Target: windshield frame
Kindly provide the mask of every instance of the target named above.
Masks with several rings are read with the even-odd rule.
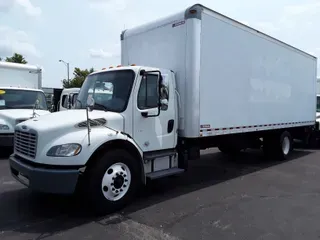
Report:
[[[101,107],[98,107],[98,102],[97,105],[92,109],[103,111],[108,111],[118,113],[122,113],[127,110],[128,105],[131,98],[132,92],[133,87],[136,81],[137,73],[132,69],[117,69],[113,70],[103,71],[93,73],[87,76],[78,94],[75,106],[74,108],[77,109],[85,109],[86,107],[86,102],[83,103],[82,94],[86,95],[88,98],[88,93],[90,88],[86,89],[82,87],[87,83],[87,82],[89,78],[90,77],[95,75],[106,74],[114,72],[121,72],[119,71],[127,72],[131,74],[130,82],[127,82],[130,84],[126,98],[125,102],[121,110],[112,109],[108,109],[107,107],[103,105],[107,109],[101,109]],[[93,97],[96,90],[96,88],[93,88]],[[95,83],[92,85],[94,86],[97,84]]]
[[[38,110],[49,111],[48,108],[47,99],[44,92],[39,90],[32,89],[28,89],[10,88],[1,88],[0,90],[4,90],[6,92],[10,93],[10,91],[18,92],[22,92],[24,93],[29,92],[27,93],[31,92],[35,94],[39,94],[42,95],[43,100],[42,104],[43,108],[35,108],[35,106],[36,101],[34,102],[33,107],[28,108],[22,107],[6,107],[6,105],[3,109],[1,105],[0,107],[0,111],[5,110],[12,110],[23,109],[27,109],[31,110],[33,109]]]

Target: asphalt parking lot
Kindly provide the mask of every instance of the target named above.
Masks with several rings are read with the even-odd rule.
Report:
[[[320,152],[313,150],[303,150],[295,151],[291,159],[285,162],[278,162],[264,159],[260,151],[240,154],[234,162],[216,150],[211,150],[203,153],[199,161],[190,162],[190,170],[182,176],[160,180],[152,183],[141,192],[136,201],[121,212],[100,218],[94,218],[87,215],[87,209],[79,200],[69,197],[44,195],[32,193],[12,178],[9,173],[7,159],[0,159],[0,239],[120,239],[164,239],[168,240],[179,239],[306,239],[318,239],[320,235],[319,223],[320,219]]]

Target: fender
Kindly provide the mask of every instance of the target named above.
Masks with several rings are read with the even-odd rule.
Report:
[[[137,164],[139,164],[141,172],[141,179],[143,184],[147,183],[146,182],[143,159],[143,151],[140,149],[131,136],[123,132],[116,132],[112,130],[107,130],[113,132],[113,134],[109,134],[107,141],[104,137],[104,141],[100,142],[98,143],[100,144],[95,144],[95,147],[91,149],[91,154],[86,164],[85,163],[85,167],[90,167],[90,165],[94,164],[97,156],[101,155],[101,153],[107,151],[107,149],[122,149],[127,151],[137,160]]]

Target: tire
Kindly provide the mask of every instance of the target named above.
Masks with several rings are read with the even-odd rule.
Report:
[[[318,142],[317,136],[315,132],[310,133],[307,137],[306,142],[305,140],[306,144],[305,143],[306,147],[307,148],[314,149],[318,147],[319,143]]]
[[[263,148],[264,152],[267,157],[274,157],[277,159],[275,160],[280,160],[280,161],[288,159],[289,156],[293,149],[293,140],[291,135],[289,131],[285,131],[280,134],[276,134],[271,137],[266,137],[268,138],[264,139],[264,144]]]
[[[116,149],[106,153],[96,160],[96,163],[86,171],[83,184],[83,190],[84,196],[95,214],[100,215],[114,212],[123,208],[132,201],[141,183],[140,172],[140,166],[137,162],[126,150]]]
[[[293,149],[293,140],[291,135],[288,131],[284,131],[280,136],[280,141],[277,153],[278,152],[277,156],[279,160],[284,160],[288,159],[288,157],[292,151]]]

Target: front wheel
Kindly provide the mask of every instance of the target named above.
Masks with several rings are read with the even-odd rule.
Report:
[[[120,209],[132,201],[140,183],[139,166],[135,160],[127,151],[121,150],[114,150],[104,154],[103,156],[99,158],[93,166],[91,166],[85,174],[84,188],[85,196],[96,214],[106,214]]]

